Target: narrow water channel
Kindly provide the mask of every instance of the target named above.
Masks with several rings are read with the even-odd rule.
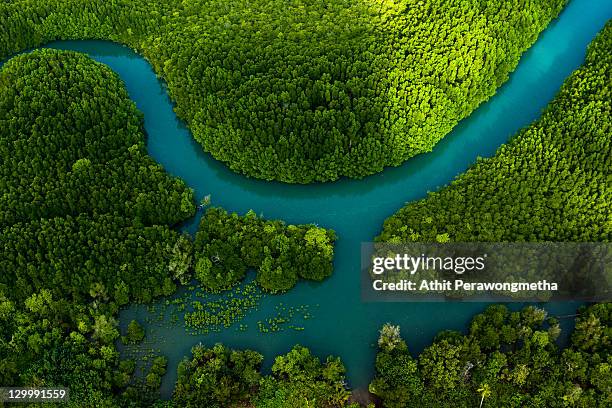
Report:
[[[379,233],[384,220],[407,202],[423,198],[427,193],[440,188],[466,169],[479,157],[489,157],[517,131],[536,119],[570,73],[582,64],[587,46],[612,15],[612,3],[608,0],[572,0],[560,17],[551,24],[530,50],[525,53],[509,81],[498,90],[497,94],[461,123],[429,153],[413,158],[401,166],[361,180],[342,180],[327,184],[293,185],[255,180],[234,173],[202,151],[185,126],[175,115],[164,85],[145,60],[126,47],[104,41],[65,41],[52,43],[47,47],[80,51],[109,66],[121,76],[138,108],[144,113],[148,152],[170,173],[183,179],[195,191],[197,199],[211,195],[213,205],[241,213],[252,209],[269,219],[282,219],[290,223],[313,223],[336,230],[338,235],[333,276],[321,284],[302,283],[285,295],[264,297],[260,307],[241,322],[249,327],[245,332],[231,328],[220,333],[192,336],[185,331],[180,321],[176,325],[154,328],[156,348],[169,359],[169,369],[162,386],[162,395],[169,396],[176,378],[176,366],[195,344],[222,342],[233,348],[251,348],[264,354],[268,368],[274,356],[286,352],[296,343],[308,346],[319,356],[330,354],[340,356],[346,365],[350,385],[355,388],[367,386],[372,376],[377,331],[384,322],[399,324],[412,352],[419,352],[438,331],[445,329],[464,329],[472,315],[483,310],[486,305],[481,303],[363,303],[360,298],[359,253],[361,242],[370,241]],[[309,305],[313,318],[304,323],[304,331],[287,330],[270,334],[258,333],[256,321],[274,316],[276,304],[282,303],[286,305]],[[122,312],[122,325],[135,318],[142,322],[147,315],[146,306],[134,306]],[[570,314],[576,309],[576,303],[549,303],[544,306],[553,314]],[[195,233],[198,221],[197,217],[183,228]]]

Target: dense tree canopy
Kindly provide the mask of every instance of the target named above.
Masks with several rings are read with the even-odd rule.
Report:
[[[192,349],[192,359],[183,361],[179,366],[179,373],[174,392],[173,401],[177,406],[186,407],[200,407],[221,408],[247,401],[249,400],[259,383],[261,377],[260,368],[264,357],[260,354],[251,350],[239,351],[230,350],[219,343],[213,347],[208,349],[200,345]]]
[[[370,385],[370,391],[382,399],[384,407],[392,408],[425,407],[472,407],[480,405],[486,407],[608,407],[611,401],[610,369],[612,362],[612,350],[610,339],[612,332],[612,304],[605,303],[582,308],[576,320],[576,326],[567,349],[559,350],[555,341],[560,333],[557,319],[547,317],[546,311],[529,306],[519,312],[511,312],[503,305],[490,306],[485,312],[474,317],[467,335],[452,331],[442,332],[416,359],[411,356],[397,326],[385,325],[381,331],[378,354],[376,360],[376,377]]]
[[[168,278],[168,266],[179,235],[166,226],[192,216],[195,210],[192,193],[181,180],[169,177],[146,153],[141,117],[117,76],[109,69],[80,54],[47,50],[19,56],[9,61],[0,72],[0,150],[5,159],[0,164],[0,183],[3,193],[0,197],[0,233],[3,249],[0,259],[3,272],[0,276],[0,285],[12,289],[6,294],[20,300],[43,288],[53,289],[55,295],[81,301],[90,297],[125,301],[124,291],[133,299],[145,301],[164,292],[164,282]]]
[[[251,350],[235,351],[218,344],[211,348],[198,345],[192,349],[192,360],[184,360],[179,367],[179,376],[176,384],[171,406],[192,407],[223,408],[233,406],[254,406],[260,408],[279,408],[312,407],[321,408],[345,406],[350,394],[344,383],[344,367],[338,358],[328,357],[324,364],[306,348],[301,346],[296,346],[286,355],[276,357],[271,375],[261,376],[260,367],[264,356]]]
[[[517,134],[507,145],[502,146],[494,157],[482,160],[460,176],[449,186],[423,200],[410,203],[386,221],[378,241],[396,242],[440,240],[440,236],[456,242],[477,241],[609,241],[611,237],[610,219],[612,200],[612,186],[610,182],[612,130],[612,23],[610,21],[590,46],[585,63],[567,79],[559,93],[537,121]]]
[[[143,53],[167,82],[179,116],[186,121],[203,148],[235,170],[254,177],[302,183],[336,179],[341,176],[360,177],[380,171],[384,166],[397,165],[413,155],[429,150],[462,119],[497,90],[517,64],[521,53],[531,45],[550,20],[556,16],[567,0],[528,1],[460,0],[331,1],[281,0],[202,0],[177,2],[129,0],[17,0],[0,3],[0,22],[4,28],[0,43],[0,57],[57,38],[101,38],[123,42]]]
[[[0,163],[0,226],[42,218],[83,214],[116,214],[137,220],[144,224],[174,224],[192,215],[194,211],[192,194],[181,179],[168,177],[161,167],[146,154],[141,115],[128,96],[123,84],[110,69],[91,62],[84,56],[75,53],[41,50],[14,58],[5,64],[0,75],[0,153],[4,159]]]
[[[307,348],[300,346],[295,346],[287,355],[277,357],[272,367],[272,375],[264,378],[261,382],[261,387],[255,399],[255,406],[263,408],[289,408],[301,406],[306,407],[341,407],[346,405],[350,396],[344,377],[345,369],[339,358],[329,357],[322,364],[318,357],[313,356]]]
[[[280,221],[269,221],[259,218],[252,210],[244,216],[229,213],[219,208],[209,208],[201,219],[195,242],[195,276],[203,287],[211,291],[217,291],[229,288],[245,277],[248,268],[255,268],[257,272],[257,281],[261,287],[271,292],[285,291],[292,288],[297,282],[299,278],[320,281],[331,275],[333,268],[333,245],[336,237],[334,232],[312,225],[286,225]]]
[[[171,178],[146,155],[141,115],[130,100],[120,80],[109,69],[78,53],[46,50],[14,57],[0,70],[0,150],[6,159],[0,165],[2,190],[0,216],[0,269],[0,378],[5,385],[70,386],[73,404],[104,406],[153,404],[167,365],[164,357],[155,358],[143,377],[134,377],[135,362],[120,359],[114,343],[120,336],[116,316],[120,307],[132,301],[147,302],[158,296],[172,294],[177,284],[190,281],[193,256],[191,241],[168,227],[194,214],[193,194],[181,180]],[[279,221],[262,221],[251,212],[242,218],[219,209],[208,209],[199,232],[196,275],[207,287],[217,290],[233,285],[241,276],[234,276],[232,260],[244,271],[248,267],[259,267],[258,284],[270,291],[288,290],[300,278],[322,280],[332,272],[334,233],[312,225],[288,226]],[[194,385],[177,386],[176,396],[179,406],[223,406],[230,400],[240,401],[259,385],[261,356],[254,352],[230,353],[220,346],[211,351],[194,349],[194,364],[181,366],[182,376],[210,376],[205,397],[198,392],[207,386],[199,381]],[[323,385],[344,373],[342,368],[324,376],[309,364],[313,389],[304,391],[287,382],[296,398],[327,398]],[[226,369],[212,375],[220,366],[205,367],[210,355],[236,367],[235,390],[225,381]],[[123,338],[124,343],[140,342],[146,333],[136,321],[131,321]],[[205,259],[213,265],[208,271],[201,265]]]
[[[135,361],[119,359],[117,312],[121,306],[172,293],[176,284],[189,282],[193,263],[197,280],[209,290],[223,290],[241,279],[249,267],[258,269],[257,282],[271,293],[290,289],[298,279],[322,280],[332,272],[334,233],[313,225],[295,226],[209,209],[203,218],[193,254],[191,241],[170,228],[194,214],[193,194],[181,180],[170,178],[146,153],[141,117],[115,73],[80,54],[46,50],[16,57],[0,69],[0,374],[0,384],[16,386],[70,386],[71,406],[225,406],[244,403],[260,407],[344,407],[349,401],[341,360],[329,357],[324,363],[300,345],[275,361],[270,375],[260,374],[261,356],[257,352],[195,346],[192,359],[182,363],[172,402],[160,402],[156,395],[168,363],[164,357],[155,358],[142,379],[134,378]],[[566,0],[467,1],[280,1],[15,0],[0,2],[0,58],[57,38],[101,38],[124,42],[144,54],[168,83],[178,114],[187,121],[203,148],[238,171],[254,177],[299,182],[363,176],[427,150],[498,87],[516,65],[520,55],[561,8]],[[406,208],[386,223],[380,240],[609,240],[610,96],[611,23],[590,49],[585,65],[571,77],[545,115],[490,160],[483,161],[443,191]],[[533,306],[517,313],[495,305],[473,319],[468,334],[444,332],[417,358],[412,357],[396,326],[382,328],[372,390],[388,407],[437,406],[555,406],[604,407],[610,406],[611,305],[603,304],[581,309],[568,349],[558,350],[559,323]],[[128,326],[126,341],[140,342],[144,334],[136,322]]]
[[[127,385],[135,403],[142,397],[154,396],[166,363],[157,359],[141,385],[132,381],[133,363],[120,360],[114,342],[119,336],[116,317],[119,307],[133,301],[150,301],[153,297],[173,293],[176,282],[189,273],[192,248],[189,240],[169,228],[196,212],[192,194],[182,181],[170,177],[146,153],[141,115],[130,100],[119,78],[108,68],[78,53],[43,50],[16,57],[5,64],[0,73],[0,242],[0,384],[16,386],[69,386],[73,405],[115,407]],[[143,334],[133,324],[128,334],[133,342],[141,339]],[[135,386],[147,388],[147,392],[133,392]]]
[[[3,249],[0,255],[0,286],[10,290],[6,295],[21,300],[38,290],[46,287],[62,298],[70,298],[78,302],[91,299],[112,300],[122,305],[126,300],[149,301],[155,296],[172,293],[174,289],[173,283],[167,291],[165,281],[171,279],[168,266],[171,258],[171,246],[178,238],[178,234],[164,226],[134,227],[129,220],[118,216],[104,215],[92,217],[83,215],[76,217],[67,216],[16,224],[0,229],[0,240]]]

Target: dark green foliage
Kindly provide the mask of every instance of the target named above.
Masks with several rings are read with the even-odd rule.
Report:
[[[280,221],[267,221],[258,217],[252,210],[244,216],[229,214],[220,208],[209,208],[201,220],[200,227],[195,240],[195,276],[204,288],[213,291],[228,289],[242,279],[249,268],[257,269],[257,282],[266,290],[272,292],[286,291],[294,286],[299,278],[318,281],[325,279],[332,273],[333,247],[335,236],[333,231],[310,225],[286,225]]]
[[[0,240],[3,244],[3,250],[0,254],[0,266],[4,272],[0,276],[0,285],[11,289],[10,296],[15,299],[21,299],[41,288],[50,288],[55,294],[78,302],[96,300],[103,302],[116,299],[119,304],[125,302],[120,288],[124,288],[130,299],[145,302],[163,294],[164,281],[170,278],[168,267],[171,246],[178,239],[179,234],[163,226],[134,227],[131,221],[118,216],[104,215],[92,217],[81,215],[74,218],[69,216],[62,218],[43,219],[26,223],[18,223],[0,230]]]
[[[128,324],[126,336],[127,343],[137,343],[143,340],[145,336],[145,329],[135,320],[133,320]]]
[[[608,407],[611,401],[610,366],[612,359],[610,343],[612,304],[606,303],[581,308],[570,345],[562,351],[554,344],[560,330],[556,319],[548,318],[545,311],[529,306],[519,312],[511,312],[503,305],[490,306],[485,312],[474,317],[467,335],[454,332],[444,332],[415,359],[411,357],[404,342],[399,337],[399,328],[387,324],[382,331],[376,363],[376,377],[370,385],[370,391],[381,398],[385,407],[473,407],[481,404],[486,407],[569,407]],[[389,332],[394,340],[389,342]]]
[[[244,351],[233,351],[218,343],[212,348],[208,349],[202,346],[195,346],[192,351],[193,356],[191,360],[185,360],[179,365],[178,378],[173,397],[173,402],[182,407],[194,407],[224,408],[240,402],[250,400],[260,380],[260,367],[264,357],[256,352],[248,350]]]
[[[186,120],[202,147],[237,171],[259,178],[305,183],[317,180],[332,180],[342,176],[363,177],[429,149],[482,102],[491,96],[517,64],[521,53],[534,42],[539,32],[556,16],[567,0],[526,1],[400,0],[391,2],[347,1],[224,0],[177,2],[129,0],[25,0],[0,3],[0,23],[4,29],[0,41],[0,57],[57,38],[101,38],[123,42],[143,53],[167,82],[179,116]]]
[[[347,389],[344,377],[345,368],[339,358],[328,357],[324,364],[306,348],[298,345],[293,348],[286,356],[277,356],[272,367],[272,375],[264,378],[261,382],[261,389],[255,401],[255,406],[263,408],[286,408],[311,406],[316,407],[337,407],[344,406],[351,394]]]
[[[393,408],[405,407],[411,401],[417,401],[423,391],[423,386],[418,373],[417,362],[411,357],[406,344],[400,336],[399,326],[393,326],[387,323],[381,330],[378,343],[379,351],[376,357],[376,375],[369,387],[370,392],[379,397],[384,401],[386,407]]]
[[[506,145],[502,146],[493,158],[482,160],[447,187],[423,200],[409,204],[385,221],[384,228],[377,240],[391,242],[420,241],[436,241],[437,237],[444,236],[455,242],[482,241],[609,241],[611,236],[610,221],[610,208],[612,204],[612,186],[610,182],[612,118],[612,23],[610,21],[590,46],[585,64],[568,78],[555,99],[536,122],[522,131]]]
[[[604,304],[599,304],[592,307],[583,312],[576,320],[576,328],[572,336],[572,342],[580,351],[594,353],[609,352],[612,346],[612,328],[609,323],[612,321],[612,304],[608,303]]]
[[[190,239],[183,235],[178,240],[175,244],[172,249],[170,261],[168,266],[173,278],[181,284],[186,285],[190,282],[192,277],[193,249]]]
[[[0,164],[0,184],[5,192],[0,198],[0,235],[3,246],[0,262],[3,271],[0,282],[11,298],[21,300],[43,288],[51,288],[56,296],[70,298],[77,302],[93,299],[100,302],[114,301],[119,305],[126,304],[130,298],[143,302],[162,294],[171,258],[185,245],[179,235],[162,225],[176,223],[193,214],[195,209],[191,192],[182,181],[168,177],[146,154],[140,116],[117,76],[107,68],[77,53],[43,50],[11,59],[0,72],[0,150],[5,159]]]
[[[0,196],[0,226],[37,219],[68,215],[114,213],[148,224],[174,224],[194,214],[193,196],[181,180],[168,177],[160,166],[147,156],[144,140],[141,115],[129,98],[123,84],[111,70],[76,53],[42,50],[14,58],[5,64],[0,75],[0,153],[4,159],[0,163],[0,187],[4,194]]]
[[[116,317],[119,307],[133,301],[145,302],[174,290],[173,278],[180,278],[186,274],[190,264],[191,242],[168,227],[195,213],[192,193],[182,181],[170,177],[146,155],[140,114],[130,100],[120,80],[107,68],[80,54],[47,50],[19,56],[6,63],[0,72],[0,189],[0,322],[0,384],[16,386],[69,386],[72,406],[117,407],[117,397],[131,381],[133,364],[121,362],[114,343],[120,336]],[[156,390],[165,369],[165,362],[156,361],[144,384]],[[132,324],[127,331],[132,342],[142,338],[142,329]],[[143,392],[131,400],[138,403],[139,395],[148,398]]]
[[[155,391],[157,391],[161,385],[161,381],[162,377],[166,372],[167,362],[167,358],[160,356],[155,358],[149,371],[145,378],[145,382],[146,386]]]
[[[322,408],[344,406],[351,393],[345,389],[344,376],[344,367],[338,358],[329,357],[323,365],[319,359],[313,356],[307,348],[296,346],[286,355],[277,357],[272,367],[272,375],[261,376],[260,369],[263,356],[251,350],[235,351],[218,344],[209,349],[199,345],[192,349],[192,360],[184,360],[179,367],[179,374],[172,401],[176,406],[222,408],[232,406],[254,406],[262,408],[278,408],[309,407]]]
[[[92,307],[54,297],[50,290],[43,290],[34,293],[23,302],[10,302],[0,290],[0,302],[5,310],[11,308],[11,314],[0,315],[0,326],[3,330],[0,340],[0,378],[3,385],[51,386],[56,385],[69,386],[73,404],[78,400],[81,405],[110,407],[115,406],[113,394],[115,379],[113,374],[119,362],[119,355],[113,344],[107,343],[118,336],[113,318]]]
[[[296,182],[365,176],[430,148],[460,120],[491,95],[517,63],[519,56],[566,1],[428,1],[367,2],[271,1],[17,0],[0,2],[0,57],[58,38],[106,38],[126,43],[143,53],[167,81],[179,115],[186,120],[204,148],[236,170],[255,177]],[[192,194],[181,181],[169,177],[146,154],[141,118],[116,75],[103,66],[75,53],[41,51],[12,59],[0,72],[0,333],[0,385],[70,386],[73,406],[172,405],[153,401],[168,362],[156,357],[142,383],[130,384],[135,362],[120,360],[114,343],[119,336],[116,317],[120,306],[173,292],[174,281],[189,282],[193,262],[190,241],[168,228],[194,213]],[[381,239],[495,240],[562,239],[606,240],[610,190],[604,183],[610,163],[610,27],[591,48],[584,68],[573,76],[542,120],[500,151],[499,158],[479,164],[474,172],[459,189],[428,209],[422,222],[389,222],[390,235]],[[533,307],[516,314],[498,306],[475,318],[467,335],[445,331],[415,360],[394,328],[383,329],[373,390],[389,406],[491,406],[602,407],[610,405],[610,304],[582,309],[570,346],[560,354],[554,343],[560,331],[557,322]],[[219,407],[244,403],[262,407],[343,406],[348,398],[341,361],[329,357],[324,365],[301,346],[276,359],[271,376],[260,376],[261,355],[252,351],[235,352],[218,345],[212,349],[194,348],[194,358],[182,364],[174,397],[175,406]],[[258,283],[269,291],[287,290],[300,278],[322,280],[331,273],[334,233],[312,226],[286,226],[279,222],[227,214],[215,209],[206,214],[198,236],[196,275],[206,287],[217,291],[232,285],[251,267],[259,268]],[[456,214],[472,219],[476,226],[457,219]],[[134,337],[143,337],[133,325]]]

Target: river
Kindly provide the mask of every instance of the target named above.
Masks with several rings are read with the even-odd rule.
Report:
[[[481,311],[487,306],[481,303],[363,303],[360,298],[360,242],[371,241],[380,232],[383,221],[407,202],[423,198],[430,191],[439,189],[468,168],[479,157],[489,157],[516,132],[534,120],[553,97],[566,77],[583,62],[587,46],[612,15],[612,3],[608,0],[573,0],[556,20],[542,33],[534,46],[524,54],[515,72],[490,100],[484,103],[439,143],[432,152],[410,159],[403,165],[360,180],[344,179],[326,184],[292,185],[250,179],[234,173],[202,151],[185,126],[174,113],[163,82],[157,78],[148,62],[128,48],[105,41],[65,41],[50,43],[47,47],[80,51],[111,67],[125,82],[130,96],[144,114],[148,151],[168,172],[183,179],[195,192],[197,199],[211,195],[213,205],[243,214],[250,209],[270,219],[282,219],[289,223],[316,223],[320,226],[334,229],[338,235],[333,276],[320,284],[301,282],[287,294],[265,297],[260,307],[241,322],[250,328],[246,331],[237,331],[234,327],[216,334],[194,336],[187,333],[180,324],[155,328],[156,348],[169,359],[169,369],[162,385],[162,395],[169,397],[176,379],[176,366],[194,344],[222,342],[233,348],[251,348],[265,354],[265,367],[269,367],[274,356],[286,352],[296,343],[308,346],[316,355],[323,356],[330,354],[340,356],[347,368],[349,384],[355,388],[366,387],[372,377],[377,333],[382,323],[391,322],[400,325],[411,351],[418,352],[429,343],[437,332],[444,329],[464,330],[472,315]],[[281,302],[286,305],[310,305],[313,318],[305,322],[303,331],[288,330],[269,334],[258,333],[256,321],[274,316],[274,307]],[[135,317],[142,322],[147,314],[145,306],[133,306],[121,313],[122,326]],[[553,314],[569,314],[575,310],[577,303],[549,303],[544,306]],[[193,234],[197,230],[198,216],[182,227]]]

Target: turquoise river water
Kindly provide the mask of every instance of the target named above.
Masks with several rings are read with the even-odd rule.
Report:
[[[314,223],[335,230],[338,235],[333,276],[320,284],[302,282],[287,294],[265,297],[257,310],[252,311],[241,323],[248,325],[248,330],[240,331],[233,327],[219,333],[195,336],[188,333],[181,322],[148,329],[149,342],[169,359],[169,369],[162,386],[162,395],[169,396],[176,378],[176,367],[196,343],[211,344],[220,341],[233,348],[251,348],[265,354],[265,369],[270,366],[275,355],[285,353],[296,343],[308,346],[318,357],[333,354],[341,357],[346,366],[350,386],[354,388],[366,387],[372,377],[377,333],[383,322],[399,324],[412,351],[417,353],[430,342],[435,334],[444,329],[464,330],[471,317],[486,307],[484,303],[363,303],[360,298],[360,243],[372,240],[380,232],[383,221],[407,202],[424,198],[428,191],[439,189],[473,164],[478,156],[489,157],[516,132],[534,120],[553,97],[566,77],[583,62],[587,46],[612,15],[612,2],[608,0],[573,0],[556,20],[542,33],[534,46],[524,54],[516,70],[495,95],[464,120],[429,153],[411,159],[403,165],[360,180],[345,179],[332,183],[305,185],[293,185],[255,180],[234,173],[202,151],[182,122],[176,117],[165,87],[145,60],[126,47],[104,41],[64,41],[52,43],[48,47],[80,51],[109,66],[123,78],[131,97],[144,114],[149,153],[170,173],[183,179],[194,190],[198,200],[210,193],[213,205],[243,214],[250,209],[270,219],[282,219],[289,223]],[[287,330],[269,334],[258,333],[256,322],[276,315],[275,306],[281,303],[288,305],[309,305],[313,318],[301,323],[303,331]],[[145,306],[134,306],[121,312],[122,327],[133,318],[143,321],[148,314]],[[554,315],[573,313],[578,303],[549,303],[544,306]],[[199,216],[182,227],[193,234],[196,230]]]

